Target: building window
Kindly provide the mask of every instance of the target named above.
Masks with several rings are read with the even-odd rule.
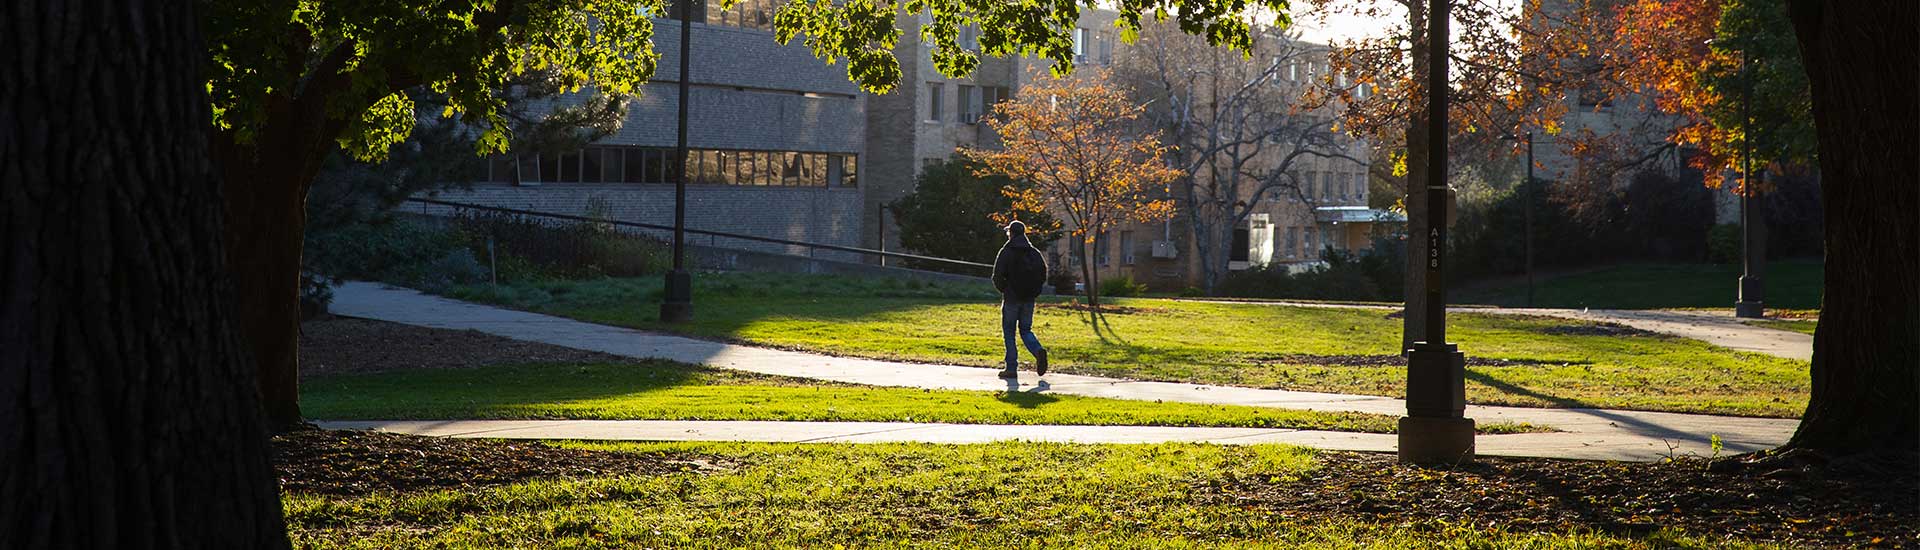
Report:
[[[1119,242],[1120,248],[1122,265],[1131,265],[1135,264],[1136,258],[1134,247],[1134,231],[1124,230],[1119,232],[1120,238]]]
[[[1313,228],[1307,228],[1304,236],[1305,242],[1303,252],[1308,259],[1318,259],[1319,253],[1318,243],[1316,239],[1316,230]]]
[[[937,122],[942,120],[943,95],[945,84],[938,82],[929,82],[929,112],[928,121]]]
[[[1298,250],[1297,246],[1299,237],[1299,227],[1289,227],[1286,236],[1284,244],[1284,252],[1286,257],[1293,258],[1298,257]]]
[[[979,45],[978,40],[980,33],[979,28],[974,25],[966,25],[959,29],[959,33],[958,42],[960,46],[972,50],[979,50]]]
[[[1101,266],[1107,266],[1109,262],[1108,246],[1109,242],[1107,231],[1102,231],[1097,233],[1093,246],[1095,250],[1096,265]]]
[[[1229,260],[1234,261],[1245,262],[1249,260],[1251,248],[1251,230],[1247,227],[1238,227],[1234,229],[1233,238],[1233,243],[1229,252]]]
[[[1072,35],[1072,45],[1076,63],[1083,62],[1086,51],[1086,37],[1087,29],[1081,28],[1075,28]]]
[[[958,95],[960,115],[959,121],[966,124],[973,124],[977,122],[981,106],[981,98],[977,87],[969,85],[958,85]]]
[[[858,173],[857,158],[852,155],[846,155],[841,157],[843,163],[842,174],[842,185],[846,187],[858,187]]]

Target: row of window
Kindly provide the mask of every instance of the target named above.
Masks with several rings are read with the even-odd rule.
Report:
[[[1299,180],[1301,192],[1308,201],[1319,203],[1338,201],[1364,201],[1367,193],[1366,173],[1319,171],[1308,171]],[[1284,194],[1282,190],[1274,189],[1270,198],[1279,198]]]
[[[958,108],[957,123],[974,124],[989,113],[991,108],[998,103],[1012,99],[1011,89],[1004,87],[992,87],[961,84],[957,86],[958,94],[956,101]],[[927,121],[932,122],[947,122],[948,111],[946,99],[946,82],[928,82],[928,97],[929,105]]]
[[[1113,57],[1115,33],[1106,31],[1094,30],[1083,28],[1075,28],[1072,35],[1073,48],[1076,64],[1088,64],[1111,65]]]
[[[484,174],[476,174],[481,181],[511,183],[671,183],[678,181],[673,148],[644,147],[593,146],[582,150],[534,155],[498,155],[490,158]],[[685,160],[690,183],[733,185],[820,187],[853,187],[857,185],[857,155],[846,154],[780,151],[690,149]]]
[[[1287,258],[1296,259],[1318,259],[1322,246],[1334,246],[1339,247],[1339,243],[1331,241],[1329,231],[1322,227],[1301,227],[1297,226],[1287,228],[1282,246],[1283,255]]]
[[[1312,80],[1317,76],[1332,70],[1329,64],[1308,60],[1288,60],[1284,72],[1287,82],[1299,82],[1303,79]],[[1344,73],[1334,74],[1334,84],[1340,88],[1350,89],[1354,99],[1358,100],[1364,99],[1372,93],[1372,86],[1368,84],[1360,84],[1350,83],[1348,76]],[[1282,81],[1274,80],[1273,85],[1280,85]],[[1275,62],[1280,62],[1276,57]]]

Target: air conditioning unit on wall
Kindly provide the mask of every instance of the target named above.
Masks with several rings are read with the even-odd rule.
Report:
[[[1166,240],[1154,240],[1152,244],[1151,257],[1161,259],[1173,259],[1178,257],[1177,249],[1172,241]]]

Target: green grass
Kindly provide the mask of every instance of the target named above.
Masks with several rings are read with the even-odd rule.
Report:
[[[1401,524],[1289,519],[1283,511],[1240,504],[1222,489],[1238,479],[1298,476],[1314,467],[1313,451],[1283,446],[993,444],[960,446],[912,444],[832,445],[682,443],[678,444],[574,444],[579,446],[667,456],[689,455],[737,466],[728,472],[545,480],[495,488],[341,497],[291,493],[282,499],[295,546],[305,548],[893,548],[897,547],[962,548],[1755,548],[1762,546],[1665,530],[1637,539],[1577,532],[1524,533],[1446,520]]]
[[[1031,392],[943,391],[830,384],[709,369],[661,361],[634,364],[537,364],[320,376],[302,383],[302,407],[310,417],[332,420],[420,419],[754,420],[920,422],[956,423],[1259,427],[1393,433],[1397,419],[1387,415],[1094,398]],[[1514,433],[1547,431],[1528,424],[1499,423],[1480,426],[1482,433]]]
[[[611,279],[455,289],[452,296],[601,323],[842,355],[995,367],[1002,352],[995,295],[982,285],[862,286],[842,277],[789,275],[702,274],[695,276],[695,320],[681,325],[661,325],[654,318],[660,285],[658,279]],[[1108,315],[1098,331],[1085,314],[1057,307],[1041,307],[1034,323],[1058,371],[1144,379],[1402,397],[1406,370],[1399,366],[1371,366],[1343,360],[1302,361],[1294,355],[1393,355],[1399,345],[1401,321],[1374,310],[1189,302],[1154,299],[1118,299],[1109,301],[1138,311]],[[1469,366],[1466,399],[1481,404],[1555,407],[1596,407],[1796,418],[1807,406],[1807,363],[1727,350],[1696,341],[1662,336],[1587,336],[1550,333],[1581,322],[1533,317],[1451,314],[1448,335],[1471,357],[1534,362],[1517,366]]]
[[[1731,308],[1736,299],[1741,266],[1737,264],[1629,264],[1536,281],[1534,306],[1553,308],[1640,309],[1684,308]],[[1822,305],[1823,265],[1818,258],[1770,261],[1767,266],[1765,303],[1769,308],[1816,309]],[[1515,307],[1525,304],[1525,285],[1521,283],[1492,288],[1470,288],[1449,297],[1457,303],[1483,304]]]
[[[1749,324],[1762,327],[1802,333],[1809,335],[1814,334],[1818,320],[1794,320],[1762,319],[1745,321]]]

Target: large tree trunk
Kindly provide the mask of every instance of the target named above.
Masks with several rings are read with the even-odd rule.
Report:
[[[299,98],[287,93],[269,96],[266,122],[256,131],[251,142],[240,143],[232,131],[218,131],[211,137],[212,153],[224,184],[228,259],[239,303],[240,326],[256,363],[259,390],[270,426],[279,431],[305,424],[298,405],[298,342],[301,316],[299,298],[307,194],[345,121],[328,115],[328,91],[308,88]]]
[[[260,137],[261,147],[235,145],[224,136],[216,138],[214,146],[225,182],[228,255],[238,300],[240,325],[257,367],[259,392],[270,426],[277,431],[303,424],[298,402],[299,278],[303,248],[306,190],[313,175],[302,170],[309,155],[293,154],[288,145],[268,134]]]
[[[0,548],[283,548],[288,546],[252,367],[233,324],[232,286],[226,277],[220,188],[208,161],[209,104],[204,87],[197,3],[131,0],[27,1],[0,5],[0,124],[0,358]]]
[[[1920,61],[1913,38],[1920,33],[1920,11],[1913,2],[1828,2],[1794,0],[1790,9],[1811,91],[1813,115],[1818,137],[1826,224],[1825,292],[1811,366],[1811,401],[1789,446],[1842,454],[1883,450],[1920,451],[1920,300],[1913,276],[1920,267],[1920,235],[1914,215],[1920,211],[1920,166],[1915,166],[1919,150]]]
[[[1413,36],[1410,53],[1414,61],[1412,69],[1414,92],[1411,96],[1409,124],[1405,135],[1406,153],[1405,206],[1408,218],[1404,282],[1403,339],[1398,353],[1405,354],[1414,342],[1424,340],[1426,332],[1424,311],[1427,306],[1426,270],[1420,267],[1426,265],[1429,252],[1425,235],[1435,213],[1428,212],[1426,192],[1427,172],[1430,160],[1427,153],[1429,139],[1424,90],[1428,51],[1425,35],[1425,2],[1415,1],[1409,5],[1410,29]]]

